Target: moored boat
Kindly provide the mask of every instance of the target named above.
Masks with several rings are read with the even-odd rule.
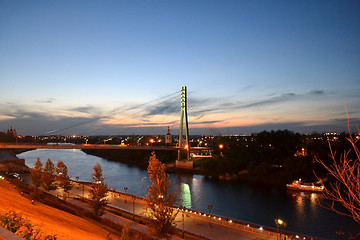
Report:
[[[293,181],[291,184],[286,184],[287,188],[292,190],[303,191],[320,192],[322,192],[324,190],[324,186],[317,186],[312,183],[303,183],[302,184],[301,179]]]

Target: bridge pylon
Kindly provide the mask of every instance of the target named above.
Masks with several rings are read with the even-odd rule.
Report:
[[[178,167],[184,168],[191,168],[193,167],[193,163],[190,159],[190,154],[189,133],[188,121],[187,108],[187,88],[188,87],[185,86],[181,87],[181,112],[180,121],[179,138],[179,142],[178,159],[176,163],[177,168]],[[182,149],[186,150],[187,161],[182,161],[181,156],[181,150],[184,150]],[[185,126],[185,141],[182,139],[184,139],[183,134],[184,128],[184,124]]]

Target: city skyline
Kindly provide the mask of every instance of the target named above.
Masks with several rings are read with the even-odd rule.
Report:
[[[197,1],[193,2],[137,1],[78,2],[64,1],[13,2],[0,1],[0,132],[14,126],[20,135],[71,134],[87,135],[150,134],[166,134],[168,125],[176,135],[180,117],[180,86],[187,86],[189,94],[190,134],[246,134],[268,130],[288,129],[299,133],[347,131],[346,106],[349,112],[351,127],[355,133],[360,122],[360,45],[360,3],[356,1],[304,1],[298,2],[278,1]]]

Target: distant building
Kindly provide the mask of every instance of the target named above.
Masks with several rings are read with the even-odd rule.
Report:
[[[6,135],[16,137],[17,135],[17,131],[16,133],[15,127],[14,129],[11,125],[11,128],[7,130],[7,131]]]
[[[168,131],[166,135],[165,136],[165,144],[168,145],[172,145],[172,135],[170,134],[170,130],[168,126]]]
[[[17,138],[17,133],[15,129],[16,128],[11,127],[11,128],[6,131],[7,132],[3,131],[5,132],[0,132],[0,142],[16,142]]]

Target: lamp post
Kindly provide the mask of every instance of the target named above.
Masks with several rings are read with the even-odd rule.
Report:
[[[126,193],[128,189],[128,187],[124,187],[124,193],[125,191],[124,200],[126,204]]]
[[[208,206],[209,214],[211,214],[211,209],[212,211],[213,207],[212,205],[208,205],[207,208]],[[211,227],[211,223],[209,219],[209,227]]]
[[[224,146],[223,144],[219,144],[220,154],[221,157],[223,157],[222,148],[223,150]]]
[[[77,185],[77,189],[79,189],[79,181],[78,183],[79,176],[76,176]]]
[[[181,209],[182,213],[182,237],[184,240],[184,209],[183,208]]]
[[[286,227],[286,224],[282,219],[278,218],[279,219],[275,219],[275,223],[277,227],[277,240],[279,240],[279,227],[282,226]],[[281,232],[280,234],[280,240],[281,238]]]
[[[134,195],[132,195],[133,209],[133,220],[134,222],[135,210],[135,202],[136,196]]]

